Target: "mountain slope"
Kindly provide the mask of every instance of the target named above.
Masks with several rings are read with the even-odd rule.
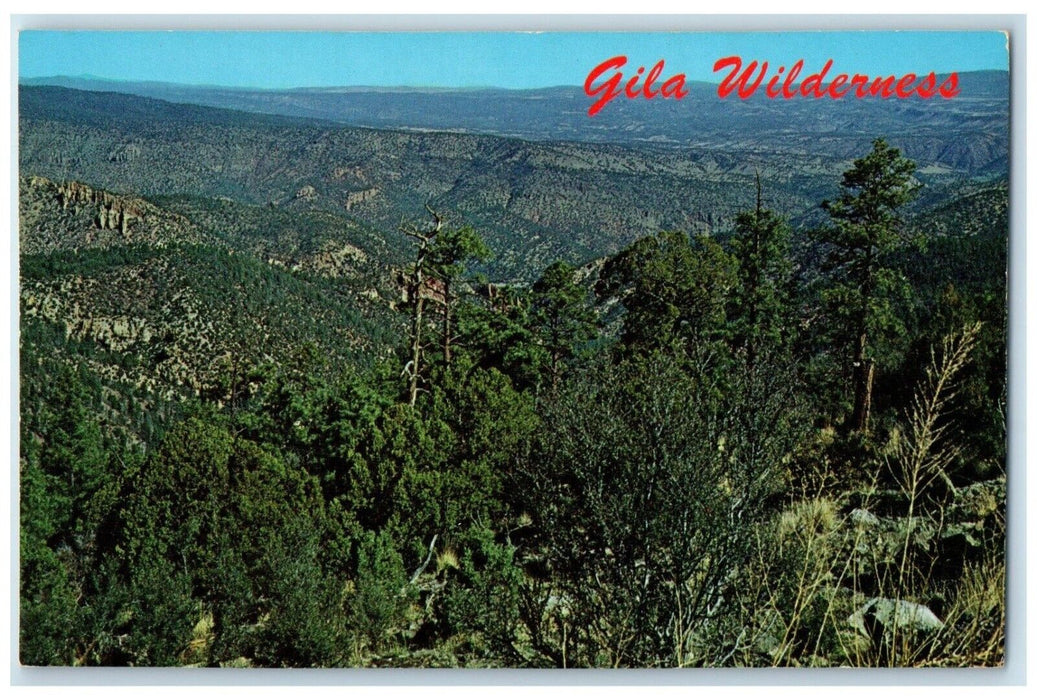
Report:
[[[729,231],[736,213],[755,205],[756,171],[760,171],[766,204],[797,220],[816,214],[818,201],[834,195],[840,172],[849,164],[841,154],[845,146],[872,138],[859,133],[847,142],[816,139],[815,153],[796,149],[791,138],[769,139],[750,130],[733,138],[726,147],[661,148],[575,143],[538,143],[486,135],[385,131],[272,121],[268,118],[120,95],[115,109],[112,95],[47,87],[23,87],[20,91],[20,164],[22,172],[59,180],[78,180],[118,192],[231,199],[243,203],[293,211],[324,211],[351,217],[385,232],[391,248],[406,250],[404,239],[394,233],[402,219],[421,217],[427,200],[457,224],[474,224],[497,253],[489,268],[500,279],[527,278],[558,257],[577,262],[619,250],[637,238],[666,228],[708,233]],[[988,125],[993,135],[964,139],[970,149],[966,164],[999,170],[1005,165],[995,121]],[[920,161],[921,174],[934,198],[969,174],[939,161]],[[924,146],[943,154],[939,141]],[[961,132],[946,132],[960,142]]]
[[[70,182],[59,185],[44,178],[30,177],[21,181],[21,297],[22,341],[36,357],[83,359],[96,377],[167,398],[215,391],[229,370],[285,364],[302,344],[311,343],[320,354],[340,366],[364,364],[390,353],[397,336],[393,265],[373,259],[387,246],[376,239],[366,245],[371,254],[348,241],[341,218],[303,213],[292,229],[279,229],[281,238],[264,238],[262,232],[248,229],[263,212],[225,202],[191,202],[180,210]],[[136,211],[124,234],[102,227],[95,211],[105,211],[112,204]],[[222,222],[237,221],[238,229],[223,228]]]
[[[308,88],[289,90],[263,90],[97,80],[56,77],[39,79],[26,84],[58,85],[84,90],[120,92],[176,102],[246,111],[254,113],[322,119],[355,126],[475,132],[543,141],[571,141],[687,147],[740,148],[769,142],[789,152],[833,155],[845,159],[866,149],[875,134],[898,135],[910,158],[972,173],[992,171],[1002,167],[1007,143],[1009,82],[1007,71],[983,71],[959,74],[960,95],[952,100],[848,99],[839,101],[806,99],[772,100],[759,94],[747,100],[718,98],[715,83],[689,83],[689,96],[683,100],[614,99],[592,119],[586,113],[592,101],[578,86],[528,90],[380,88]]]

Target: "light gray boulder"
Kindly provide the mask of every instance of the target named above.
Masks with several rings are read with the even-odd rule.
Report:
[[[942,630],[945,624],[925,605],[903,600],[876,597],[869,600],[848,619],[849,624],[862,634],[868,637],[874,642],[891,642],[895,627],[898,637],[911,636],[927,636]]]

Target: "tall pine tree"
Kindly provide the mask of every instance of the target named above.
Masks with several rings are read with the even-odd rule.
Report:
[[[558,261],[549,266],[534,285],[531,304],[531,321],[539,339],[548,355],[549,369],[552,391],[556,393],[563,369],[563,363],[574,355],[579,345],[596,336],[595,315],[587,303],[587,290],[576,283],[574,267],[564,262]]]
[[[904,278],[891,264],[890,256],[904,246],[906,240],[901,228],[900,209],[915,197],[920,185],[914,179],[915,164],[881,139],[876,139],[869,155],[854,161],[852,167],[844,173],[838,199],[821,204],[832,220],[833,225],[818,232],[820,240],[828,245],[827,267],[832,277],[824,298],[851,345],[851,364],[853,375],[853,411],[848,427],[853,431],[868,432],[875,364],[873,346],[878,336],[895,334],[902,324],[892,311],[892,300],[897,291],[906,285]]]
[[[758,179],[757,205],[755,210],[741,213],[736,217],[736,231],[731,243],[732,253],[737,262],[737,283],[732,294],[733,309],[730,315],[734,347],[745,351],[747,367],[754,367],[761,352],[765,349],[787,347],[792,331],[792,324],[787,314],[791,266],[789,255],[789,229],[785,220],[771,211],[763,208]]]

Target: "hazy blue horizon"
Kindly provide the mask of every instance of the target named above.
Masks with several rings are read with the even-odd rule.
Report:
[[[19,80],[66,78],[126,82],[158,82],[189,86],[280,90],[302,88],[530,89],[582,85],[590,69],[617,54],[628,56],[627,74],[665,59],[664,77],[683,72],[689,81],[718,82],[724,76],[713,72],[713,62],[730,54],[787,66],[803,58],[805,73],[819,70],[829,58],[834,60],[832,72],[890,75],[1009,70],[1005,34],[991,31],[871,31],[615,33],[601,32],[378,32],[350,33],[243,31],[24,31],[19,34]]]
[[[518,91],[532,91],[568,88],[582,88],[582,85],[571,84],[547,85],[535,87],[519,88],[502,87],[497,85],[442,86],[361,84],[320,86],[304,85],[289,87],[253,87],[228,85],[184,83],[165,81],[146,81],[130,79],[109,78],[88,74],[80,75],[54,75],[19,78],[19,84],[42,81],[77,80],[105,83],[133,85],[149,85],[203,89],[282,92],[299,91],[332,91],[339,90],[344,92],[385,90],[386,91],[428,91],[457,92],[487,90]],[[721,83],[722,76],[718,75],[709,79],[699,80],[689,79],[688,84],[702,83],[713,85]],[[958,71],[959,76],[971,73],[998,72],[1008,74],[1008,69],[981,69],[972,71]],[[833,69],[830,75],[839,71]]]

